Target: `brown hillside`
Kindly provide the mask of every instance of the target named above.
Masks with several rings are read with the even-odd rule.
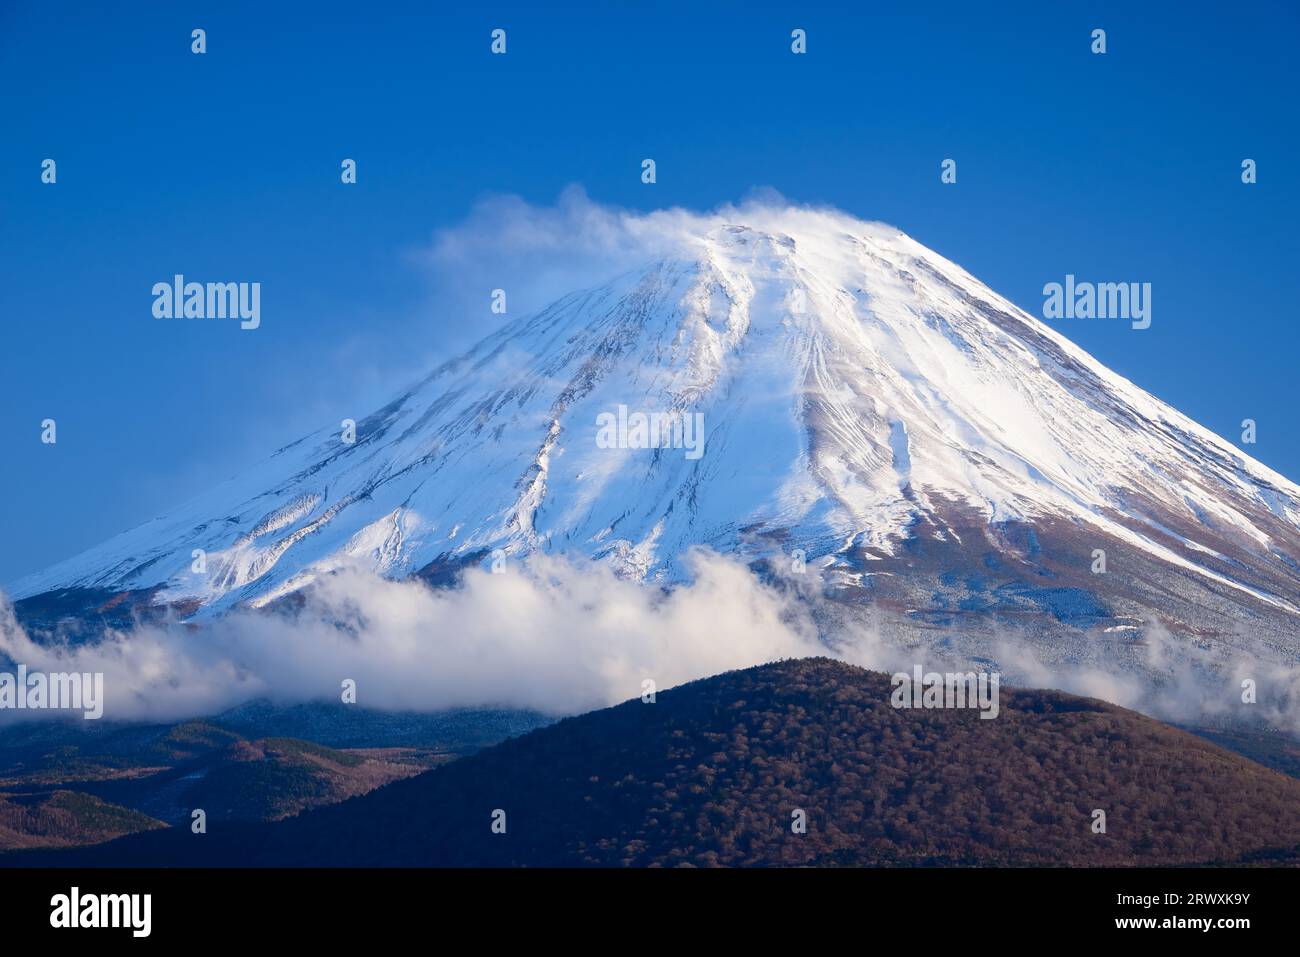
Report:
[[[729,673],[660,693],[656,703],[631,702],[560,722],[354,799],[279,823],[242,826],[217,839],[195,841],[182,831],[141,834],[74,854],[37,855],[26,863],[102,863],[352,865],[1056,865],[1083,866],[1295,861],[1300,838],[1300,782],[1194,736],[1117,706],[1056,692],[1003,689],[1000,717],[982,721],[974,710],[898,710],[889,705],[889,677],[825,659],[805,659]],[[507,812],[507,833],[493,834],[490,826],[494,809]],[[1107,833],[1092,833],[1093,809],[1106,810]],[[791,833],[792,812],[806,811],[807,833]]]

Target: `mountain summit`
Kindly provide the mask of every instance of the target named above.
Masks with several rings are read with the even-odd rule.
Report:
[[[438,575],[462,565],[546,550],[613,562],[624,575],[670,583],[686,576],[685,553],[700,544],[765,567],[805,567],[842,595],[869,601],[921,629],[1032,617],[1119,635],[1157,617],[1173,628],[1228,636],[1246,626],[1293,641],[1300,614],[1300,488],[1131,383],[948,261],[892,228],[837,213],[786,208],[686,233],[639,268],[569,295],[499,329],[356,424],[354,441],[340,429],[324,428],[187,504],[15,585],[10,592],[34,616],[55,601],[168,605],[197,615],[271,603],[345,564],[359,563],[387,576]],[[196,548],[206,553],[206,571],[192,572]]]

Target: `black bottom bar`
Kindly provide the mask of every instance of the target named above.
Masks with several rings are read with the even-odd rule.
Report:
[[[16,870],[0,871],[0,922],[8,941],[48,935],[52,941],[76,933],[81,944],[128,942],[143,924],[143,907],[131,911],[121,897],[103,908],[107,921],[119,910],[118,928],[52,927],[51,916],[70,924],[73,886],[83,915],[94,921],[104,895],[149,895],[148,939],[165,942],[337,944],[414,934],[457,934],[497,944],[503,937],[649,941],[685,933],[700,920],[716,935],[763,938],[776,932],[819,936],[852,927],[863,943],[934,936],[936,943],[1015,938],[1040,931],[1066,942],[1099,937],[1149,939],[1198,937],[1226,945],[1257,932],[1277,934],[1294,926],[1298,871],[1292,869],[974,870],[970,869],[670,871],[555,870],[124,870]]]

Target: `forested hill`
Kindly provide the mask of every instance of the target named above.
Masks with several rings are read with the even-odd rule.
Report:
[[[560,722],[355,799],[275,824],[216,826],[200,837],[181,829],[145,833],[83,850],[17,856],[8,863],[387,865],[1039,865],[1076,866],[1296,861],[1300,838],[1300,782],[1187,733],[1125,709],[1059,692],[1002,689],[1000,715],[983,721],[976,710],[904,710],[891,707],[889,677],[826,659],[804,658],[728,673],[660,692],[654,704],[637,700]],[[505,833],[493,833],[494,811],[504,811]],[[1105,833],[1094,833],[1095,810],[1105,811]],[[799,810],[807,821],[805,834],[791,829]]]

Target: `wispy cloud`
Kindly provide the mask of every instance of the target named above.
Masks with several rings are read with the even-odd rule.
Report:
[[[574,291],[589,288],[661,258],[690,257],[699,251],[710,229],[737,223],[778,232],[796,225],[832,221],[847,230],[864,224],[838,209],[795,204],[770,187],[753,190],[738,203],[726,203],[704,211],[678,207],[643,212],[594,201],[579,185],[570,185],[552,205],[536,205],[514,195],[487,196],[477,203],[465,221],[436,232],[430,245],[416,252],[414,259],[429,270],[436,309],[454,325],[457,317],[487,317],[491,290],[505,289],[511,317],[531,313]],[[483,334],[483,321],[473,321],[461,331]]]
[[[606,566],[541,556],[509,564],[501,575],[473,568],[458,589],[434,590],[417,581],[389,581],[355,569],[323,578],[295,616],[241,611],[201,625],[144,625],[88,645],[46,647],[32,641],[6,608],[0,621],[0,652],[32,669],[105,673],[105,717],[112,719],[172,719],[216,712],[250,698],[266,696],[282,700],[338,700],[343,679],[356,681],[359,704],[380,709],[429,711],[463,706],[502,705],[567,715],[639,696],[645,678],[661,689],[702,676],[779,658],[824,653],[808,609],[758,581],[741,564],[703,551],[692,555],[693,584],[667,592],[618,579]]]
[[[815,574],[765,582],[734,559],[701,549],[690,554],[691,582],[668,589],[619,578],[606,565],[542,555],[508,563],[503,573],[471,568],[457,588],[435,590],[418,581],[393,581],[350,568],[320,579],[293,615],[243,611],[198,624],[170,623],[110,632],[95,644],[37,644],[17,623],[9,606],[0,606],[0,654],[33,670],[103,672],[106,719],[171,720],[216,713],[249,699],[266,697],[285,702],[339,700],[343,679],[356,681],[359,705],[384,710],[434,711],[456,707],[505,706],[564,716],[638,697],[647,678],[660,690],[691,680],[784,657],[828,655],[877,670],[966,669],[970,662],[945,656],[941,641],[917,645],[900,641],[880,611],[859,606],[851,613],[822,596]],[[1220,718],[1248,719],[1300,733],[1300,669],[1236,653],[1199,651],[1152,622],[1137,647],[1142,662],[1124,656],[1074,664],[1048,663],[1023,635],[1004,635],[988,649],[1008,685],[1055,688],[1116,703],[1165,720],[1191,722]],[[1241,706],[1241,680],[1256,682],[1258,704]]]

